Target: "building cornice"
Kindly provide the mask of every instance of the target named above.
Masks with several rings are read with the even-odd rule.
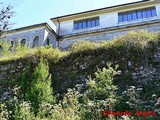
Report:
[[[153,4],[160,3],[160,0],[143,0],[141,1],[129,3],[118,5],[108,7],[97,9],[92,10],[83,12],[76,13],[62,16],[58,16],[58,17],[51,18],[51,20],[56,26],[57,20],[58,18],[60,22],[61,21],[64,21],[73,19],[77,18],[81,18],[82,17],[96,15],[104,13],[107,11],[111,12],[110,11],[112,10],[113,12],[113,10],[118,11],[116,10],[126,9],[128,7],[132,7],[136,6],[137,8],[137,4],[139,6],[144,5],[148,5]]]

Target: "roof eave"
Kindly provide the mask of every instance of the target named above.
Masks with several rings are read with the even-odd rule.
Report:
[[[2,32],[1,35],[2,36],[6,34],[8,34],[21,31],[28,29],[32,29],[40,27],[44,27],[48,29],[51,33],[55,35],[56,38],[57,36],[57,35],[55,31],[51,28],[49,24],[45,22],[46,23],[41,23],[28,26],[23,27],[10,30]]]
[[[74,17],[84,14],[88,14],[91,13],[105,10],[114,9],[120,7],[128,6],[136,4],[147,3],[158,3],[156,2],[160,3],[160,1],[158,0],[145,0],[147,1],[141,0],[143,1],[140,1],[129,3],[118,5],[108,7],[92,10],[91,10],[83,12],[76,13],[62,16],[55,17],[50,19],[55,25],[57,21],[57,19],[61,20],[60,19],[62,20],[66,18],[69,18],[67,19]]]

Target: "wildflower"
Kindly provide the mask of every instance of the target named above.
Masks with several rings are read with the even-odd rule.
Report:
[[[152,98],[156,98],[157,96],[158,95],[154,94],[153,93]]]
[[[142,88],[137,88],[137,91],[142,91],[144,89]]]

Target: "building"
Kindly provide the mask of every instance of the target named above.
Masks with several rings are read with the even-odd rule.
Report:
[[[26,45],[32,48],[35,47],[45,46],[52,45],[53,48],[56,48],[57,46],[57,35],[51,27],[46,23],[40,23],[42,24],[37,24],[33,25],[20,28],[12,30],[10,30],[6,32],[2,33],[1,37],[0,39],[2,40],[6,40],[6,39],[11,42],[11,44],[17,43],[19,40],[23,46],[24,45],[26,44]]]
[[[45,22],[45,25],[43,24],[26,27],[15,30],[12,32],[7,33],[6,37],[8,38],[12,38],[18,36],[23,33],[25,34],[23,34],[27,39],[27,35],[31,34],[32,38],[30,42],[30,46],[33,46],[34,40],[36,35],[35,34],[35,29],[37,32],[37,34],[42,34],[38,36],[43,36],[39,42],[38,41],[39,46],[46,45],[44,44],[46,40],[47,39],[46,34],[52,36],[53,42],[52,41],[53,47],[57,47],[61,48],[66,49],[72,45],[73,43],[83,41],[95,41],[95,42],[99,41],[110,40],[120,35],[127,33],[127,31],[144,29],[149,31],[158,32],[160,31],[160,0],[144,0],[142,1],[141,1],[125,4],[114,6],[99,9],[73,14],[51,18],[51,20],[54,24],[56,27],[56,32],[54,32]]]
[[[131,30],[145,29],[149,31],[156,31],[154,32],[160,31],[160,0],[149,0],[147,1],[143,1],[135,2],[127,4],[120,5],[103,8],[74,14],[62,16],[54,18],[51,18],[52,22],[55,24],[57,29],[56,32],[60,37],[61,35],[60,39],[58,39],[59,43],[59,47],[66,48],[72,43],[84,40],[93,41],[98,41],[109,40],[120,35],[125,33]]]

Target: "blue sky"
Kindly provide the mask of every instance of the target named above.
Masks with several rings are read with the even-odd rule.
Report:
[[[63,15],[76,13],[94,9],[101,8],[109,6],[131,2],[139,1],[141,0],[0,0],[1,1],[6,4],[10,4],[14,7],[14,11],[16,12],[13,18],[12,17],[12,22],[16,23],[15,24],[12,29],[30,25],[46,22],[48,22],[51,27],[54,27],[53,23],[50,21],[50,17],[51,18]]]

